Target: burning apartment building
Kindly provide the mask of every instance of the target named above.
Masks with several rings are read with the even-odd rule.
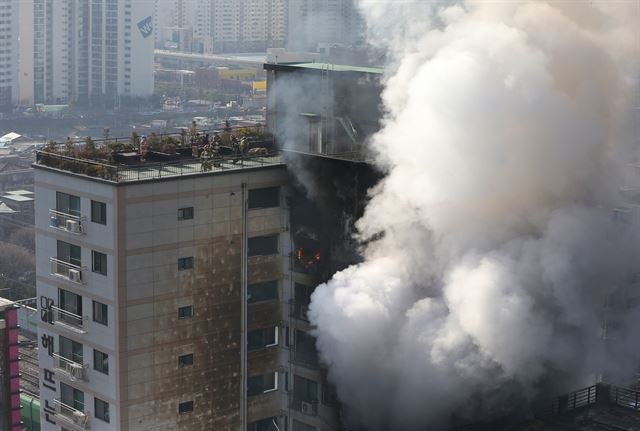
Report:
[[[280,138],[282,126],[291,131],[305,129],[287,155],[267,150],[271,143],[242,155],[217,153],[211,160],[206,159],[207,143],[193,139],[170,154],[140,144],[137,155],[105,142],[50,145],[38,153],[35,167],[38,303],[41,318],[38,327],[42,429],[102,430],[205,429],[264,431],[328,431],[341,429],[341,411],[334,388],[319,357],[307,310],[314,287],[358,258],[351,237],[353,222],[361,213],[367,190],[379,177],[366,162],[365,139],[375,130],[379,96],[378,69],[334,68],[305,64],[284,66],[266,65],[271,80],[270,88],[281,92],[280,77],[302,76],[324,87],[317,95],[352,94],[352,99],[329,109],[330,99],[301,107],[289,129],[289,116],[280,116],[281,104],[270,105],[268,134],[276,134],[276,144],[288,148]],[[303,163],[314,179],[314,199],[289,170],[292,163]],[[279,100],[270,89],[270,100]]]

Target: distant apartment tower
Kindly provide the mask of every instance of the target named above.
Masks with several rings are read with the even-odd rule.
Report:
[[[153,90],[153,2],[125,0],[24,0],[33,4],[32,15],[33,43],[33,64],[25,66],[33,69],[33,88],[32,103],[45,103],[52,104],[100,100],[117,103],[120,96],[150,96]]]
[[[0,112],[11,110],[15,104],[18,98],[18,67],[19,63],[18,56],[18,31],[19,9],[20,5],[18,0],[0,0]]]
[[[284,47],[287,39],[288,0],[180,0],[166,4],[161,0],[155,0],[154,20],[160,27],[156,29],[156,44],[164,48],[206,53],[264,52],[268,48]],[[192,34],[187,44],[184,40],[186,30]]]
[[[35,167],[38,299],[41,316],[38,338],[43,430],[111,430],[330,431],[339,429],[332,395],[324,383],[307,322],[292,326],[292,318],[306,319],[306,307],[294,307],[294,292],[308,276],[294,272],[289,216],[286,166],[277,155],[243,164],[228,161],[208,172],[199,169],[199,160],[163,165],[123,167],[95,170],[85,161],[65,165],[55,164],[56,157],[39,155]]]
[[[287,20],[287,0],[213,0],[213,48],[215,52],[253,52],[264,51],[268,48],[284,46],[286,42]]]
[[[296,51],[315,51],[335,44],[348,46],[358,43],[362,38],[364,22],[356,7],[354,0],[296,0],[289,2],[288,21],[288,35],[287,48]]]

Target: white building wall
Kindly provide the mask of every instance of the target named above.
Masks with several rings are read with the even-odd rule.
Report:
[[[153,29],[151,26],[151,32],[147,33],[144,26],[144,22],[153,22],[153,12],[152,3],[148,1],[138,1],[126,0],[126,4],[130,4],[132,22],[131,37],[131,65],[130,78],[126,78],[127,70],[123,67],[123,79],[125,83],[130,79],[130,94],[136,96],[149,96],[153,94],[154,84],[154,77],[153,73],[154,63],[154,44]],[[127,44],[125,42],[125,55],[128,51],[126,49]],[[123,54],[123,63],[125,57]]]
[[[19,33],[18,40],[19,52],[18,57],[19,61],[18,72],[18,89],[19,93],[18,100],[18,104],[25,106],[34,104],[33,79],[33,5],[33,1],[21,1],[15,0],[19,5],[19,22],[18,29]]]
[[[40,311],[44,308],[48,297],[57,307],[59,288],[82,296],[82,315],[88,318],[85,335],[62,326],[51,324],[41,319],[38,323],[39,356],[42,430],[59,430],[61,426],[50,423],[54,418],[47,406],[54,408],[54,399],[60,399],[60,382],[64,383],[84,392],[84,410],[89,416],[91,430],[117,430],[119,414],[117,407],[117,380],[118,370],[116,286],[117,263],[113,259],[115,251],[116,214],[114,205],[115,188],[108,185],[65,175],[35,170],[35,192],[37,197],[35,205],[37,292]],[[42,340],[53,336],[53,353],[60,351],[59,337],[63,336],[83,345],[83,361],[89,381],[73,380],[54,369],[54,360]],[[56,208],[56,190],[80,197],[86,235],[73,234],[50,226],[49,210]],[[86,268],[83,272],[84,284],[74,283],[60,276],[51,274],[50,258],[57,256],[57,240],[81,246],[81,265]],[[107,276],[91,272],[91,253],[92,249],[107,254]],[[91,222],[91,199],[106,203],[107,215],[107,225]],[[109,355],[109,375],[94,370],[93,355],[94,348]],[[94,401],[96,397],[110,403],[109,424],[94,417]],[[92,300],[106,304],[108,311],[108,326],[93,321]]]

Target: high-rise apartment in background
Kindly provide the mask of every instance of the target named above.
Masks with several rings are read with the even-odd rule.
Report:
[[[31,26],[33,33],[32,53],[22,48],[22,55],[33,55],[33,64],[23,63],[21,73],[33,72],[33,78],[30,84],[33,88],[30,103],[47,103],[52,104],[72,102],[101,101],[117,105],[121,96],[150,96],[153,90],[153,3],[145,1],[122,0],[24,0],[32,4]],[[29,88],[22,90],[23,94],[31,94]],[[27,22],[24,16],[22,22]]]
[[[156,0],[154,21],[163,27],[157,31],[159,46],[163,48],[206,53],[263,52],[268,48],[284,47],[287,39],[287,19],[288,13],[287,0],[178,0],[164,8],[160,6],[164,0]]]
[[[0,0],[0,113],[4,111],[10,111],[13,107],[18,97],[18,36],[19,0]]]
[[[358,43],[363,39],[364,22],[356,7],[354,0],[297,0],[289,2],[288,19],[288,39],[287,48],[294,51],[310,51],[325,50],[333,45],[350,46]]]

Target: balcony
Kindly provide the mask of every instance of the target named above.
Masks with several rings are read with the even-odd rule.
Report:
[[[309,308],[308,304],[292,300],[290,302],[290,314],[293,318],[307,322],[309,322],[308,315],[308,308]]]
[[[89,418],[88,414],[65,404],[58,399],[54,399],[55,417],[57,423],[67,429],[77,431],[81,431],[89,429]]]
[[[52,320],[54,325],[58,325],[79,334],[86,334],[87,332],[86,328],[87,324],[88,318],[77,315],[65,310],[58,307],[52,306],[51,308],[53,316]]]
[[[299,397],[293,396],[290,402],[290,408],[306,415],[313,416],[317,416],[318,412],[318,401],[311,401],[303,399]]]
[[[79,380],[84,381],[88,381],[88,376],[86,372],[88,366],[73,361],[69,359],[64,357],[57,353],[53,354],[54,365],[54,369],[64,376],[68,378],[73,381]]]
[[[84,268],[80,266],[51,257],[50,259],[51,265],[51,274],[57,276],[62,277],[72,282],[80,284],[85,284],[84,280]]]
[[[54,209],[49,209],[50,219],[49,226],[61,230],[78,235],[85,234],[85,218],[58,211]]]

